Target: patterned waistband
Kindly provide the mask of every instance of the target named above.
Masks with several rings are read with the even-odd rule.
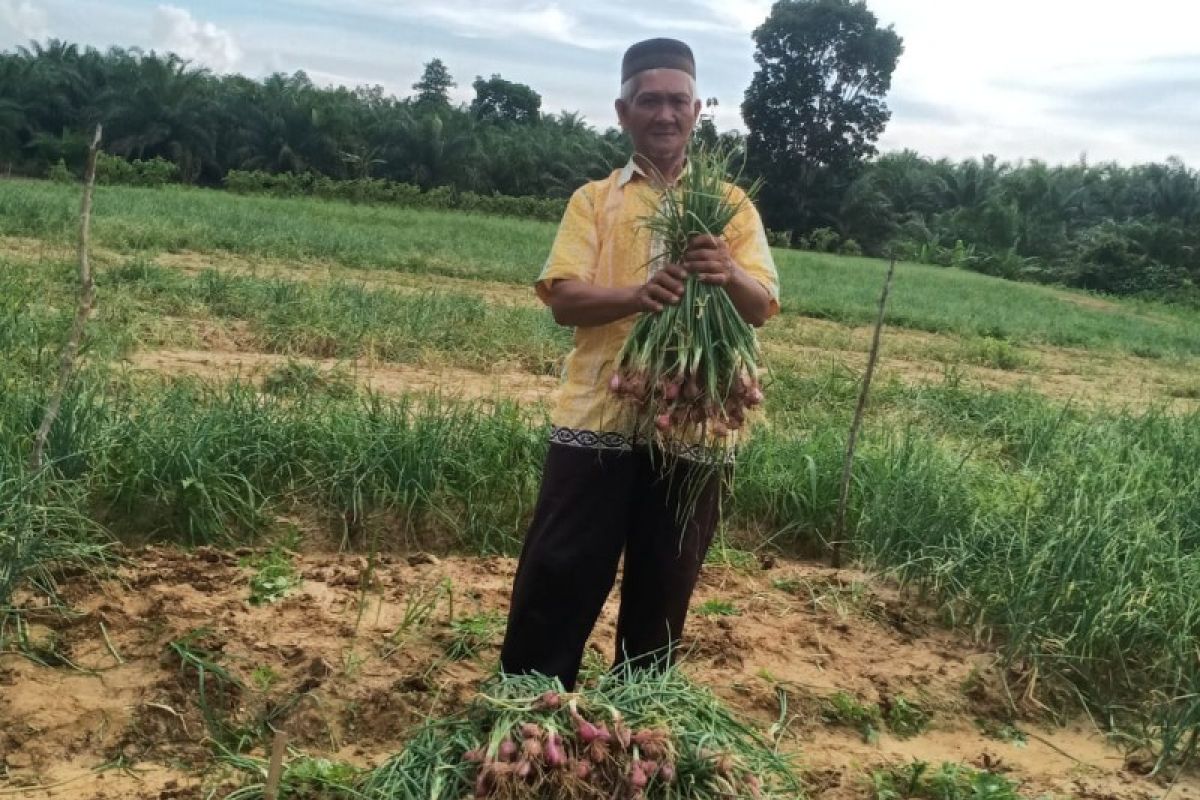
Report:
[[[624,434],[615,432],[601,432],[583,429],[555,426],[551,431],[549,438],[550,443],[568,446],[592,449],[620,451],[631,451],[637,448],[647,448],[653,443],[648,437]],[[687,460],[704,463],[722,462],[730,465],[735,461],[737,446],[721,449],[699,444],[671,443],[667,449],[672,455]]]

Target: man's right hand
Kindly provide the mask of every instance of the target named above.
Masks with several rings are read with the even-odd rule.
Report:
[[[648,281],[637,289],[636,299],[641,311],[648,312],[657,312],[662,310],[664,306],[677,304],[682,297],[687,272],[678,264],[666,264],[653,274]]]

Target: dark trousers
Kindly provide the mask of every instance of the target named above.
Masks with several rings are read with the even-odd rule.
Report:
[[[680,639],[691,595],[718,522],[722,478],[711,468],[680,461],[668,471],[645,450],[615,451],[551,444],[535,513],[517,566],[500,668],[508,674],[535,672],[559,678],[568,690],[574,687],[585,645],[614,582],[623,551],[624,564],[616,642],[616,665],[649,666],[669,662],[671,651]],[[695,490],[700,496],[694,512],[681,525],[680,503]]]

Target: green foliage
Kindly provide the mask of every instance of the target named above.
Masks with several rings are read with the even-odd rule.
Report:
[[[272,394],[296,397],[307,397],[318,392],[341,398],[350,396],[354,390],[353,379],[342,369],[323,371],[314,365],[289,359],[287,363],[274,368],[263,378],[263,390]]]
[[[25,588],[56,602],[59,589],[54,575],[63,568],[95,566],[104,560],[104,547],[94,524],[87,515],[83,486],[54,480],[52,471],[27,475],[24,466],[24,447],[14,452],[0,454],[0,624],[11,610],[9,604],[16,589]],[[14,430],[9,422],[0,422],[0,434]],[[32,442],[32,424],[20,434]]]
[[[480,119],[521,124],[537,123],[540,119],[541,96],[527,85],[507,81],[497,74],[493,74],[486,82],[480,75],[472,84],[476,95],[470,106],[472,112]]]
[[[47,174],[47,179],[55,183],[66,184],[73,184],[79,179],[72,173],[65,163],[63,159],[58,159],[50,168]]]
[[[457,86],[445,65],[439,58],[435,58],[425,64],[420,79],[411,87],[418,92],[414,100],[418,105],[438,107],[449,107],[449,89]]]
[[[224,666],[220,643],[214,643],[214,634],[209,628],[194,628],[179,638],[169,641],[166,648],[169,659],[174,660],[181,680],[194,685],[196,693],[195,702],[203,717],[210,736],[220,744],[242,750],[248,743],[248,733],[236,721],[241,694],[245,688],[241,681]]]
[[[988,337],[972,337],[965,340],[962,345],[959,360],[963,362],[1003,370],[1015,370],[1030,367],[1034,362],[1033,358],[1018,347],[1005,340]]]
[[[96,181],[101,184],[115,184],[131,186],[152,187],[162,186],[179,181],[179,169],[176,164],[159,156],[147,160],[137,159],[130,160],[101,151],[97,154]]]
[[[998,162],[993,157],[956,163],[926,159],[910,151],[883,155],[859,173],[843,201],[842,212],[833,216],[839,227],[867,244],[867,252],[882,253],[892,249],[902,258],[975,270],[1004,278],[1057,283],[1116,294],[1183,294],[1200,279],[1200,265],[1194,255],[1200,245],[1200,174],[1178,161],[1125,167],[1114,164],[1049,166],[1037,161],[1016,165]]]
[[[449,637],[443,647],[445,658],[452,661],[459,661],[477,657],[481,650],[493,645],[504,627],[505,618],[496,612],[490,611],[454,619],[451,623]]]
[[[1027,743],[1027,735],[1012,723],[991,719],[977,719],[976,724],[982,734],[989,737],[1018,747],[1024,747]]]
[[[715,599],[711,599],[696,606],[696,613],[701,616],[709,617],[716,616],[738,616],[740,612],[734,603],[728,600]]]
[[[824,699],[822,714],[827,721],[853,728],[859,732],[865,742],[873,742],[877,740],[882,719],[882,712],[878,705],[863,703],[847,692],[840,691]]]
[[[458,191],[441,187],[422,192],[419,186],[374,178],[338,180],[311,173],[294,174],[231,170],[224,178],[226,188],[239,194],[262,194],[278,197],[316,197],[333,200],[346,200],[358,203],[380,203],[412,208],[461,211],[553,221],[561,217],[566,205],[565,200],[544,198],[478,194],[467,191]]]
[[[914,761],[908,765],[877,770],[870,775],[875,800],[1021,800],[1022,796],[1017,793],[1017,785],[1003,777],[989,771],[976,770],[967,766],[947,762],[931,772],[926,762]]]
[[[887,698],[883,717],[890,732],[898,738],[910,738],[923,732],[929,726],[929,718],[927,713],[917,704],[900,695]]]
[[[347,763],[301,755],[284,761],[276,796],[282,800],[356,800],[361,796],[353,789],[362,776],[362,770]],[[223,800],[264,800],[269,764],[263,760],[232,752],[219,746],[220,761],[246,775],[249,781],[225,796]]]
[[[488,105],[498,112],[481,118],[468,108],[451,106],[448,91],[455,84],[440,59],[429,61],[416,85],[416,97],[402,99],[386,95],[380,86],[322,88],[302,72],[276,73],[257,81],[238,75],[216,75],[176,55],[112,48],[105,52],[52,40],[0,54],[0,163],[20,174],[43,176],[60,158],[75,175],[81,171],[94,119],[104,119],[105,149],[134,166],[126,168],[114,161],[101,167],[101,182],[108,171],[146,186],[172,180],[216,186],[230,170],[297,174],[312,172],[334,179],[378,177],[427,189],[442,186],[487,197],[494,194],[565,198],[586,179],[603,175],[624,158],[619,132],[597,133],[572,114],[541,115],[533,91],[518,84],[491,87]],[[156,158],[173,162],[178,175],[167,177]],[[516,117],[535,123],[514,130],[508,119]]]
[[[862,160],[874,153],[874,144],[891,114],[882,100],[890,87],[891,77],[903,49],[901,39],[891,27],[881,28],[865,3],[848,0],[783,0],[774,4],[767,19],[754,31],[756,72],[744,98],[742,112],[748,128],[747,149],[751,173],[769,177],[764,192],[765,218],[772,227],[808,230],[835,208],[823,203],[836,203],[839,184],[847,181]]]
[[[258,665],[251,671],[251,679],[256,689],[263,692],[269,691],[280,679],[280,675],[268,665]]]
[[[928,715],[919,706],[899,695],[887,698],[883,706],[863,702],[847,692],[841,691],[824,698],[822,714],[826,721],[852,728],[858,731],[865,742],[874,742],[878,739],[880,728],[886,724],[889,731],[898,738],[908,738],[918,735],[926,729],[929,723]]]
[[[831,252],[837,249],[839,237],[837,233],[828,227],[821,227],[813,230],[801,237],[798,242],[798,246],[802,249],[825,253]]]
[[[300,577],[296,571],[289,546],[290,542],[277,544],[265,553],[243,559],[242,566],[252,569],[254,573],[250,579],[250,601],[254,606],[273,603],[281,599],[300,583]]]

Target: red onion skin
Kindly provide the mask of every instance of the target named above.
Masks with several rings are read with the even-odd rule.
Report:
[[[493,782],[492,775],[491,764],[485,764],[479,771],[476,778],[475,787],[475,798],[486,798]]]
[[[669,763],[664,763],[659,766],[658,773],[658,777],[663,781],[667,783],[673,782],[675,778],[675,769],[673,765]]]
[[[635,763],[631,769],[629,779],[630,786],[639,792],[645,789],[648,783],[648,779],[640,763]]]
[[[544,752],[547,765],[551,767],[559,767],[567,764],[567,759],[561,748],[558,734],[553,731],[547,734]]]
[[[575,723],[577,732],[580,739],[584,744],[589,744],[599,736],[599,732],[596,726],[588,721],[578,712],[573,704],[570,708],[570,715]]]
[[[530,737],[523,740],[521,749],[526,759],[535,760],[542,757],[543,753],[543,748],[539,739]]]
[[[542,706],[547,709],[553,710],[558,709],[561,705],[561,697],[557,692],[551,691],[547,691],[541,696],[540,701]]]
[[[517,747],[515,743],[506,738],[500,744],[498,750],[498,759],[502,762],[509,762],[513,760],[517,753]]]

